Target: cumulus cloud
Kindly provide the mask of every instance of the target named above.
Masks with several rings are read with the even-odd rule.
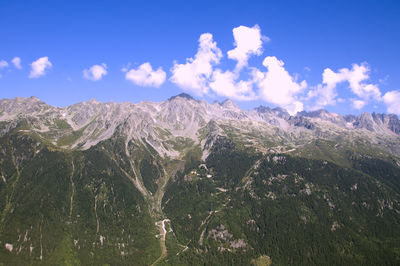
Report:
[[[322,74],[323,81],[321,85],[319,83],[315,89],[308,92],[308,99],[315,98],[316,96],[317,100],[311,109],[320,109],[328,105],[332,105],[336,104],[336,100],[337,94],[336,88],[337,84],[344,81],[343,77],[339,74],[336,73],[327,67]]]
[[[294,114],[304,109],[304,104],[307,104],[307,109],[315,110],[326,106],[344,102],[343,98],[338,98],[337,86],[341,84],[347,84],[348,88],[354,96],[347,100],[356,109],[363,109],[370,101],[380,101],[384,100],[390,110],[394,110],[395,104],[389,104],[392,94],[383,99],[379,86],[368,81],[370,77],[370,69],[368,63],[354,64],[349,68],[342,68],[337,71],[327,68],[322,72],[322,82],[306,91],[308,86],[306,80],[300,81],[297,75],[292,75],[284,68],[284,62],[273,56],[269,56],[264,59],[263,64],[268,71],[262,71],[254,67],[248,67],[248,59],[254,55],[260,56],[263,52],[262,47],[264,42],[268,41],[267,37],[262,36],[260,27],[256,25],[252,27],[240,26],[233,29],[234,49],[227,51],[227,57],[237,61],[235,68],[230,70],[216,68],[222,57],[222,53],[210,33],[205,33],[200,36],[198,50],[194,57],[186,59],[186,63],[180,64],[175,61],[171,71],[172,75],[170,81],[181,88],[198,96],[207,95],[217,95],[241,101],[260,99],[266,102],[286,109],[290,114]],[[304,72],[310,72],[310,68],[304,67]],[[250,79],[243,79],[243,76],[250,76]]]
[[[213,36],[209,33],[203,33],[199,39],[199,48],[194,58],[188,58],[185,64],[179,64],[175,62],[171,70],[172,74],[170,81],[174,83],[184,90],[190,91],[196,95],[200,96],[208,93],[208,82],[213,72],[213,66],[219,63],[222,56],[221,50],[217,47],[217,43],[213,41]]]
[[[218,69],[213,72],[212,80],[209,85],[210,87],[217,95],[224,96],[231,99],[243,101],[254,100],[256,96],[252,88],[254,83],[251,81],[245,81],[241,80],[237,82],[237,75],[231,71],[227,71],[223,72],[219,69]]]
[[[151,64],[147,62],[141,65],[136,69],[132,69],[127,72],[126,71],[125,77],[128,81],[129,80],[135,84],[141,86],[145,86],[158,87],[162,84],[163,84],[166,79],[166,75],[165,70],[164,72],[160,66],[157,70],[153,70]]]
[[[367,84],[363,82],[371,77],[369,75],[370,69],[367,64],[356,65],[358,64],[353,64],[352,70],[344,69],[344,74],[350,85],[352,92],[358,96],[363,99],[374,99],[379,100],[381,97],[381,93],[377,85],[373,84]]]
[[[229,58],[238,61],[235,71],[239,71],[248,64],[248,60],[251,55],[262,55],[262,48],[263,40],[268,40],[268,38],[261,35],[260,26],[256,25],[251,28],[244,26],[240,26],[233,29],[233,33],[235,42],[235,48],[227,52]]]
[[[18,69],[22,69],[21,62],[21,58],[16,56],[17,57],[15,57],[10,61],[13,63],[14,67]]]
[[[29,78],[38,78],[46,74],[46,70],[51,68],[52,67],[52,63],[49,61],[48,57],[42,57],[37,60],[31,63],[31,70],[29,76]]]
[[[387,106],[387,112],[392,113],[399,115],[400,115],[400,91],[396,90],[397,91],[390,91],[386,93],[383,97],[383,100],[384,102]]]
[[[83,77],[86,79],[94,81],[98,81],[102,79],[103,76],[107,75],[107,65],[104,63],[103,63],[99,65],[94,65],[88,69],[84,69],[83,72]]]
[[[360,109],[372,99],[377,100],[381,100],[381,93],[379,87],[374,84],[364,83],[370,78],[369,74],[370,70],[368,65],[364,63],[365,64],[353,64],[351,69],[343,68],[336,72],[328,68],[325,69],[323,73],[323,82],[320,84],[313,90],[308,92],[308,98],[312,98],[316,97],[316,102],[314,106],[314,109],[322,108],[327,105],[335,105],[337,94],[336,89],[337,85],[344,82],[348,82],[351,91],[360,98],[353,101],[353,105],[356,109]]]
[[[305,80],[299,83],[285,70],[283,61],[279,60],[273,56],[269,56],[264,59],[263,64],[268,70],[267,72],[262,72],[256,69],[253,71],[254,79],[259,89],[258,93],[261,99],[267,102],[277,105],[286,109],[291,114],[295,114],[298,112],[303,110],[303,103],[298,99],[297,95],[303,91],[308,86]]]

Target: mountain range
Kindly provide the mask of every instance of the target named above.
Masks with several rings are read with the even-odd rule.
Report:
[[[400,123],[397,115],[369,113],[343,116],[323,110],[296,113],[293,117],[285,109],[261,106],[252,110],[242,110],[231,100],[211,103],[197,100],[183,93],[162,102],[118,103],[103,103],[93,100],[61,108],[48,105],[36,97],[0,100],[0,265],[205,265],[319,265],[324,264],[355,265],[394,265],[400,263]]]

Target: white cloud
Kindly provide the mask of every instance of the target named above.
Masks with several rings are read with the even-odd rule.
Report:
[[[353,64],[352,70],[342,69],[344,73],[345,77],[348,81],[350,85],[352,92],[361,98],[368,99],[372,98],[378,100],[381,98],[381,93],[377,85],[371,84],[366,84],[362,82],[369,79],[369,74],[370,70],[368,64],[360,64],[362,65]]]
[[[42,57],[37,60],[31,63],[31,70],[29,76],[29,78],[38,78],[41,76],[45,75],[45,73],[46,69],[50,69],[52,67],[52,63],[48,60],[48,57]]]
[[[15,57],[10,61],[13,63],[14,67],[18,69],[22,69],[21,62],[21,58],[16,56],[17,57]]]
[[[306,80],[299,83],[284,69],[284,62],[273,56],[268,56],[263,60],[263,65],[268,68],[268,71],[264,73],[256,69],[253,73],[255,81],[259,88],[259,94],[260,98],[267,102],[277,105],[286,109],[291,115],[303,110],[303,103],[298,100],[296,95],[302,92],[307,85]]]
[[[244,26],[240,26],[233,29],[233,33],[235,41],[236,48],[227,52],[228,58],[233,59],[238,61],[235,69],[237,72],[239,71],[248,64],[248,60],[251,55],[262,55],[262,46],[263,40],[268,40],[268,38],[261,35],[261,31],[258,25],[256,25],[251,28]]]
[[[100,64],[102,65],[94,65],[88,69],[84,69],[83,72],[83,77],[89,80],[96,81],[97,81],[101,80],[103,76],[107,75],[107,65],[104,63]]]
[[[215,66],[219,64],[222,54],[211,34],[206,32],[199,37],[199,47],[195,56],[187,59],[182,65],[175,62],[171,70],[172,75],[170,80],[184,90],[189,91],[198,96],[214,94],[241,101],[260,99],[264,101],[286,109],[291,115],[303,110],[303,102],[307,101],[310,109],[319,109],[329,105],[334,105],[338,102],[347,102],[357,109],[362,109],[371,101],[382,101],[382,95],[378,85],[368,82],[370,75],[370,69],[367,63],[353,64],[351,68],[342,68],[337,71],[327,68],[323,71],[322,82],[311,89],[305,96],[304,91],[307,86],[307,82],[298,80],[298,75],[290,74],[284,67],[284,62],[273,56],[269,56],[264,59],[263,64],[268,70],[264,72],[254,67],[248,67],[248,59],[254,55],[261,55],[263,42],[269,41],[267,37],[261,36],[260,26],[256,25],[252,27],[240,26],[233,29],[234,42],[235,48],[227,52],[227,57],[238,62],[233,70],[216,69]],[[346,101],[338,96],[337,85],[347,83],[350,91],[354,94],[354,98],[349,97]],[[243,80],[241,71],[246,68],[245,75],[250,74],[250,80]],[[308,67],[304,67],[305,73],[312,70]]]
[[[400,91],[398,90],[394,91],[387,92],[383,97],[383,100],[384,102],[387,106],[387,112],[389,113],[393,113],[399,115],[400,115]]]
[[[358,110],[362,109],[367,103],[367,102],[362,100],[356,99],[352,99],[353,107]]]
[[[218,64],[222,54],[216,43],[212,40],[212,35],[208,33],[202,34],[199,40],[200,45],[197,53],[194,58],[188,58],[186,64],[179,64],[175,63],[171,71],[173,75],[170,80],[184,90],[188,90],[200,96],[205,94],[209,94],[210,90],[218,95],[241,101],[253,100],[259,98],[253,89],[254,84],[257,84],[259,88],[258,92],[263,100],[283,107],[293,114],[299,111],[303,110],[303,104],[297,99],[296,94],[300,93],[306,86],[305,80],[299,84],[296,81],[283,67],[283,62],[273,57],[267,57],[262,64],[268,68],[268,72],[264,73],[258,70],[252,69],[252,80],[240,80],[239,71],[248,64],[248,60],[251,55],[260,55],[262,52],[262,45],[263,41],[267,41],[266,37],[262,37],[260,28],[257,25],[251,28],[242,26],[233,29],[236,48],[232,50],[228,51],[228,57],[238,61],[234,71],[224,71],[219,69],[213,70],[213,67]]]
[[[209,33],[203,33],[199,39],[199,48],[194,58],[188,58],[185,64],[178,64],[175,62],[171,70],[172,74],[170,81],[174,83],[184,90],[190,91],[196,95],[200,96],[207,93],[209,89],[207,83],[213,71],[213,65],[218,64],[222,55],[221,50],[217,47],[217,43],[213,41],[213,36]]]
[[[9,66],[8,62],[4,60],[0,60],[0,70]]]
[[[339,83],[344,81],[342,75],[336,73],[327,67],[322,74],[323,80],[322,84],[318,84],[315,89],[308,92],[308,99],[312,98],[317,97],[317,99],[313,106],[309,109],[315,110],[323,108],[324,106],[336,104],[336,96],[337,98],[336,85]]]
[[[141,86],[147,86],[158,87],[162,84],[163,84],[166,79],[166,75],[165,70],[164,72],[160,66],[157,70],[153,70],[151,64],[147,62],[141,65],[136,69],[132,69],[127,72],[126,73],[125,77],[126,79],[131,81],[135,84]]]
[[[369,79],[369,74],[370,70],[367,64],[353,64],[351,69],[343,68],[336,72],[328,68],[325,69],[323,73],[323,82],[316,87],[316,89],[308,92],[308,99],[316,97],[316,101],[312,109],[320,109],[327,105],[334,105],[336,102],[337,93],[336,89],[337,85],[343,82],[348,82],[350,90],[361,99],[357,99],[357,104],[353,103],[355,108],[360,109],[372,99],[380,101],[381,97],[381,93],[378,85],[365,83],[365,81]]]
[[[252,88],[252,81],[242,81],[236,82],[237,78],[236,74],[230,71],[222,72],[219,68],[213,72],[212,80],[209,85],[212,90],[217,94],[221,96],[224,96],[231,99],[243,101],[254,100],[256,96]]]

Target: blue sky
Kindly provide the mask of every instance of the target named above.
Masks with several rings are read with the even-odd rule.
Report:
[[[1,0],[0,5],[0,98],[5,98],[37,96],[49,104],[63,106],[95,98],[101,101],[125,101],[138,102],[143,100],[160,101],[182,92],[188,92],[197,98],[211,101],[232,98],[243,108],[248,109],[260,105],[284,107],[293,111],[323,108],[337,113],[388,112],[400,113],[400,15],[400,1],[35,1]],[[255,47],[246,47],[251,40],[246,33],[260,34],[261,45]],[[202,35],[204,52],[199,54],[199,39]],[[21,70],[11,61],[16,57],[20,58]],[[232,32],[235,28],[238,34],[236,40]],[[227,54],[236,48],[233,56]],[[240,59],[244,66],[237,66]],[[236,45],[242,41],[243,47]]]

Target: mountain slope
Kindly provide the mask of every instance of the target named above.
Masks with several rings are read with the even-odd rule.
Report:
[[[279,265],[296,264],[369,264],[394,265],[400,262],[400,151],[399,119],[394,115],[364,113],[359,116],[342,116],[325,111],[303,112],[291,117],[284,109],[263,107],[243,112],[232,100],[212,104],[196,100],[185,93],[159,103],[103,103],[93,100],[63,108],[49,106],[35,97],[0,100],[0,203],[1,209],[0,232],[0,263],[9,264],[81,265],[116,264],[140,265],[161,264],[173,265],[202,264],[214,265],[235,264],[247,265],[259,261]]]

